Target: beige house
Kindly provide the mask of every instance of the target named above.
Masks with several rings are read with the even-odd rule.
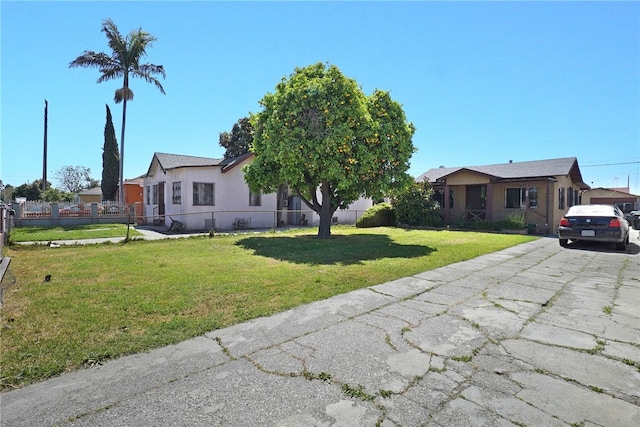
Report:
[[[503,219],[513,214],[524,215],[525,222],[535,233],[554,234],[562,216],[570,206],[582,203],[582,193],[590,188],[583,180],[576,157],[565,158],[522,162],[511,162],[493,165],[440,168],[432,169],[419,176],[416,180],[420,182],[426,179],[433,185],[445,224],[452,224],[482,220],[493,221]]]
[[[95,187],[90,189],[82,191],[78,193],[78,198],[79,204],[101,203],[102,199],[102,191],[101,187]]]

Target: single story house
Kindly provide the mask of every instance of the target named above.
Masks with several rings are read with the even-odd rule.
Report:
[[[169,227],[174,219],[184,224],[187,230],[225,230],[255,228],[269,228],[287,225],[318,225],[319,216],[305,206],[299,197],[291,194],[284,185],[277,192],[269,194],[253,193],[244,179],[243,166],[252,162],[255,156],[252,152],[230,159],[221,159],[162,153],[155,152],[147,173],[143,179],[143,189],[144,223]],[[374,203],[366,198],[352,204],[348,211],[337,211],[333,219],[334,223],[355,223],[356,217],[361,215]]]
[[[610,204],[618,206],[624,213],[628,213],[633,210],[640,210],[640,196],[634,195],[629,193],[627,188],[623,191],[619,189],[612,189],[599,187],[587,190],[583,193],[583,204]]]
[[[100,186],[78,192],[78,203],[82,204],[99,203],[102,201],[102,190]]]
[[[524,215],[525,223],[535,232],[547,234],[555,233],[560,220],[570,206],[582,203],[582,193],[590,188],[583,180],[576,157],[506,163],[481,166],[443,167],[431,169],[415,179],[420,182],[427,180],[433,185],[445,224],[452,224],[476,221],[496,221],[512,215]]]

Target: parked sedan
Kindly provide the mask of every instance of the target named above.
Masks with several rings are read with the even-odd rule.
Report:
[[[577,205],[571,207],[561,220],[557,232],[559,240],[559,244],[564,247],[568,244],[569,240],[574,241],[591,241],[615,243],[618,250],[625,250],[626,246],[629,242],[629,225],[624,215],[619,208],[613,205]]]

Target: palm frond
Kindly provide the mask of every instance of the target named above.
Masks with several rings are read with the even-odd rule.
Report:
[[[102,26],[102,30],[106,35],[109,46],[114,53],[118,53],[118,55],[113,56],[118,56],[127,50],[126,48],[127,44],[125,40],[120,33],[115,23],[109,18],[108,18],[103,21]]]
[[[74,60],[69,63],[70,68],[78,67],[97,68],[101,68],[107,66],[112,62],[112,58],[103,52],[86,51],[81,55]]]

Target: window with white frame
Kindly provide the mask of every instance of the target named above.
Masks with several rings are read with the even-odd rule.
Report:
[[[260,192],[256,192],[250,191],[249,198],[249,206],[261,206],[261,194]]]
[[[172,185],[172,203],[175,204],[181,204],[181,182],[173,182]]]
[[[152,188],[152,203],[154,204],[158,204],[158,185],[153,185]]]
[[[525,207],[526,195],[526,188],[506,188],[505,191],[505,209],[522,209]]]
[[[205,205],[214,206],[214,183],[203,183],[193,182],[193,205]]]
[[[565,208],[565,189],[562,187],[561,186],[558,190],[558,209],[564,210]]]

